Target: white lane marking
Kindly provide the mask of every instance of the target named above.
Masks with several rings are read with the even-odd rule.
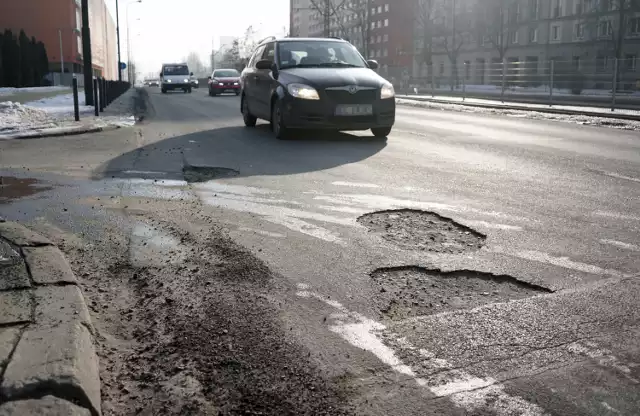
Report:
[[[628,250],[635,251],[640,251],[640,246],[632,244],[614,240],[606,239],[601,239],[600,242],[604,244],[611,245]]]
[[[287,237],[283,234],[266,231],[264,230],[256,229],[248,227],[241,227],[237,229],[240,231],[249,232],[250,232],[269,237],[278,238],[284,238]]]
[[[337,186],[353,187],[360,188],[380,188],[380,186],[376,184],[366,183],[354,183],[350,182],[336,181],[337,182],[332,182],[332,185]]]
[[[491,229],[498,229],[508,231],[523,231],[523,227],[505,224],[493,223],[477,220],[465,220],[461,219],[458,221],[468,226],[479,227],[483,227]]]
[[[418,376],[410,366],[402,362],[394,350],[384,343],[381,334],[386,328],[383,324],[366,317],[356,312],[351,311],[335,300],[331,300],[311,291],[308,284],[299,284],[297,295],[304,298],[314,298],[339,311],[330,316],[329,330],[339,335],[346,341],[356,347],[374,354],[378,359],[399,373],[412,377],[418,385],[427,389],[433,394],[439,397],[447,397],[456,405],[470,412],[488,408],[499,416],[541,416],[545,414],[542,408],[519,397],[510,395],[504,391],[504,386],[494,379],[490,378],[482,379],[455,369],[448,374],[449,378],[445,383],[433,384],[439,380],[427,380]],[[419,352],[426,358],[431,360],[442,369],[452,367],[446,360],[438,359],[431,353],[425,350]],[[405,339],[393,334],[384,334],[394,338],[398,344],[405,348],[415,350]]]
[[[125,170],[127,171],[123,171],[123,173],[128,174],[149,174],[165,176],[167,175],[167,172],[152,171],[132,170]]]
[[[631,220],[640,221],[640,216],[634,216],[623,214],[613,212],[601,211],[597,211],[593,213],[593,215],[606,217],[625,220]]]
[[[354,208],[349,206],[334,206],[321,205],[316,207],[323,210],[338,212],[353,214],[360,216],[369,212],[369,210],[365,209]]]
[[[637,178],[619,174],[615,172],[606,171],[602,170],[594,169],[589,169],[593,172],[599,173],[603,175],[619,179],[622,179],[635,182],[639,182],[640,184],[640,178]]]
[[[504,253],[528,260],[551,264],[556,266],[579,271],[586,273],[602,275],[608,275],[616,277],[624,277],[623,273],[619,271],[611,269],[606,269],[593,265],[574,261],[566,257],[556,257],[544,252],[532,251],[523,251],[512,253],[496,248],[492,251],[500,253]]]
[[[605,409],[612,412],[616,414],[620,414],[620,411],[619,411],[611,406],[607,403],[603,401],[601,404]]]

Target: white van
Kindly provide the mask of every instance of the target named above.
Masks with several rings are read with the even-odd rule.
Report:
[[[180,89],[187,93],[192,93],[192,87],[190,77],[194,75],[189,70],[187,63],[179,63],[177,64],[163,64],[161,73],[160,74],[160,81],[162,94],[168,91]]]

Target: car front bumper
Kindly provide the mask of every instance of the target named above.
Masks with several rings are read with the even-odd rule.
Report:
[[[362,103],[364,104],[373,104],[373,114],[365,116],[336,116],[335,113],[336,104],[328,100],[304,100],[295,98],[288,96],[284,101],[283,121],[288,128],[313,129],[363,130],[367,130],[373,128],[379,128],[392,127],[395,122],[395,112],[396,108],[395,99],[376,100],[372,103]]]
[[[162,83],[162,88],[166,90],[183,89],[188,89],[192,87],[193,86],[189,83]]]
[[[220,84],[215,85],[211,84],[210,87],[212,91],[221,92],[221,93],[226,92],[236,92],[240,90],[242,86],[238,85],[218,85]]]

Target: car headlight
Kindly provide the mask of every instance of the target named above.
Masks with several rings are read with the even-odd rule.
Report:
[[[189,82],[189,79],[185,79],[184,82],[187,83]]]
[[[235,87],[236,86],[240,84],[237,82],[234,83]]]
[[[169,79],[165,81],[168,83],[171,83],[172,81],[173,80]]]
[[[382,87],[381,92],[381,99],[387,99],[394,98],[395,96],[395,91],[393,85],[389,84],[387,84]]]
[[[290,84],[287,88],[288,92],[294,97],[302,99],[311,100],[319,100],[320,98],[318,93],[316,89],[307,85],[301,84]]]

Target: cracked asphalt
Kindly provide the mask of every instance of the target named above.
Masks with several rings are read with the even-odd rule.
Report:
[[[338,134],[302,133],[296,141],[275,141],[264,122],[255,129],[243,128],[237,96],[208,97],[205,90],[164,95],[154,88],[145,90],[147,114],[137,127],[92,135],[0,142],[0,217],[26,222],[61,245],[80,279],[99,333],[104,414],[109,415],[147,414],[510,415],[638,415],[640,397],[640,136],[637,132],[505,116],[398,107],[397,125],[387,141],[376,140],[366,132]]]

